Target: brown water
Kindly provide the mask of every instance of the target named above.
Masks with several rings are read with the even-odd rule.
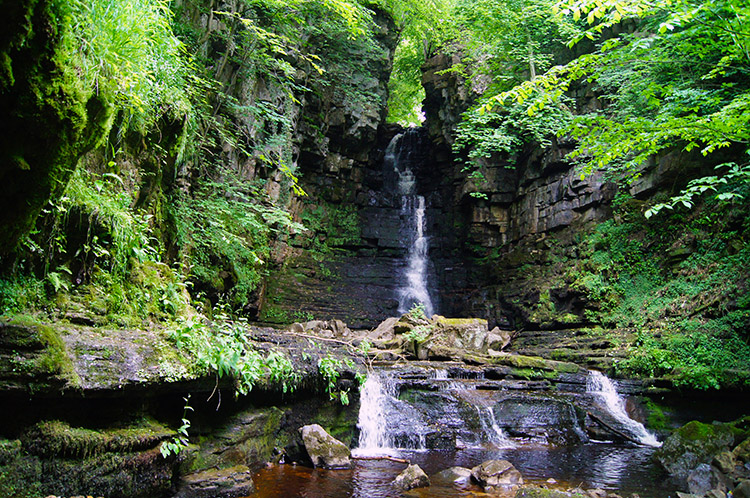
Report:
[[[472,467],[488,459],[507,459],[519,469],[527,482],[542,484],[549,487],[565,489],[580,486],[585,489],[596,488],[611,490],[623,495],[637,493],[643,498],[665,498],[674,492],[667,482],[667,477],[650,458],[654,449],[606,444],[588,444],[569,448],[553,448],[541,446],[523,446],[519,448],[502,450],[416,451],[402,451],[400,455],[423,468],[429,476],[453,466]],[[390,485],[393,480],[407,465],[385,460],[357,460],[353,469],[332,471],[292,465],[274,465],[261,470],[254,478],[258,491],[252,498],[300,497],[309,498],[395,498],[403,496]],[[438,498],[488,496],[478,487],[467,483],[440,482],[433,479],[431,487],[410,491],[409,496],[424,498]],[[556,483],[547,483],[548,479],[554,479]]]

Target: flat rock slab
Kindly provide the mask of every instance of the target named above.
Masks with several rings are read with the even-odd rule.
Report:
[[[209,470],[183,476],[180,483],[178,494],[173,498],[237,498],[249,496],[255,492],[255,488],[252,478],[252,473],[248,467],[241,465],[221,470]]]

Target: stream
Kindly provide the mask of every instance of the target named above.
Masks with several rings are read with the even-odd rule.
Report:
[[[486,379],[482,369],[449,363],[423,362],[417,365],[381,365],[370,375],[361,392],[359,419],[359,438],[353,453],[354,457],[393,456],[418,464],[432,479],[431,487],[410,491],[410,496],[429,497],[486,496],[479,487],[466,481],[456,483],[434,475],[455,465],[470,468],[490,459],[507,459],[521,472],[526,482],[563,490],[580,486],[585,489],[600,488],[623,495],[637,493],[643,498],[663,498],[675,490],[667,483],[667,477],[651,457],[659,443],[642,425],[628,416],[624,398],[617,393],[617,384],[596,371],[572,376],[556,386],[528,382]],[[353,469],[332,471],[293,465],[273,465],[261,470],[255,477],[259,497],[395,497],[402,496],[390,483],[407,465],[387,460],[355,459]]]

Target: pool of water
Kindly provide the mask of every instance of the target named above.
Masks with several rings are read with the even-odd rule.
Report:
[[[574,447],[560,448],[529,445],[511,449],[471,449],[451,451],[401,451],[399,456],[419,465],[429,476],[453,466],[473,467],[488,459],[507,459],[523,474],[525,482],[543,484],[548,487],[565,489],[580,486],[586,489],[599,488],[614,491],[624,496],[637,492],[643,498],[664,498],[674,493],[665,473],[652,460],[653,448],[599,444],[587,444]],[[405,468],[405,464],[384,460],[356,460],[353,469],[332,471],[292,465],[273,465],[259,471],[254,478],[258,490],[254,498],[286,497],[323,498],[395,498],[403,495],[391,487],[392,480]],[[431,487],[410,491],[409,496],[436,498],[485,496],[479,487],[466,483],[458,484],[434,481]],[[550,478],[557,482],[549,483]]]

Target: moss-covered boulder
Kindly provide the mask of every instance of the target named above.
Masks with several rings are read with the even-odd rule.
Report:
[[[656,451],[655,457],[666,470],[679,481],[684,483],[691,472],[701,464],[710,463],[714,456],[730,449],[735,441],[735,433],[730,424],[707,424],[696,421],[692,421],[677,430],[665,440],[661,448]]]
[[[314,466],[334,469],[341,468],[347,468],[351,466],[350,457],[351,453],[348,447],[341,442],[331,436],[318,424],[313,424],[300,428],[300,430],[305,448]]]
[[[171,489],[175,466],[175,458],[164,458],[159,450],[160,443],[175,433],[152,421],[146,420],[127,427],[103,430],[94,430],[76,427],[57,421],[47,421],[36,424],[23,434],[19,440],[0,441],[0,496],[33,497],[50,495],[63,496],[105,496],[115,498],[149,498],[163,496]]]
[[[586,494],[579,492],[570,492],[554,489],[544,488],[533,486],[525,486],[520,488],[516,491],[515,498],[589,498],[597,495],[593,493]],[[606,496],[605,492],[602,496]]]

